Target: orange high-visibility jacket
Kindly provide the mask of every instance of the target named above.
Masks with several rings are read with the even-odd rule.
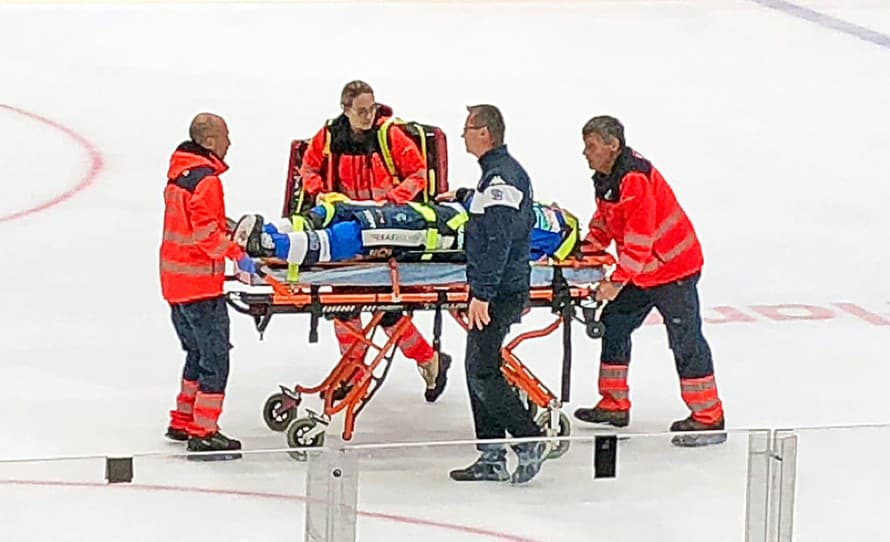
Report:
[[[610,280],[621,283],[630,283],[643,288],[661,285],[692,275],[700,271],[703,265],[702,249],[691,222],[679,204],[670,186],[650,162],[626,146],[616,161],[611,174],[607,175],[597,172],[593,177],[596,194],[597,209],[590,223],[589,232],[582,246],[582,251],[603,250],[613,239],[616,243],[619,262]]]
[[[185,142],[178,147],[171,157],[167,183],[164,191],[165,207],[163,238],[160,249],[160,275],[163,298],[172,304],[220,296],[223,292],[225,258],[236,260],[244,254],[242,249],[228,238],[227,233],[223,189],[219,176],[229,168],[210,151],[192,142]]]
[[[395,169],[395,176],[388,170],[381,153],[377,130],[388,118],[379,113],[373,128],[360,136],[353,135],[347,118],[342,115],[333,120],[313,137],[304,155],[301,170],[305,193],[312,196],[327,192],[340,192],[352,199],[386,201],[402,204],[412,200],[426,188],[426,168],[420,150],[398,125],[391,125],[387,133],[390,151]]]

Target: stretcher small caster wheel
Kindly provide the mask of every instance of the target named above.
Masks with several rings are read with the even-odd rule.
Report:
[[[567,437],[571,435],[571,423],[569,419],[565,414],[560,412],[559,417],[559,429],[558,434],[552,434],[552,430],[550,427],[551,411],[543,411],[536,421],[537,425],[543,429],[547,437]],[[555,459],[561,457],[569,450],[571,442],[567,440],[566,440],[551,443],[552,447],[547,457],[549,459]]]
[[[588,322],[586,325],[586,332],[588,336],[593,339],[598,339],[602,338],[605,332],[605,326],[600,322]]]
[[[298,404],[295,400],[280,393],[275,393],[268,398],[263,408],[263,418],[268,428],[273,431],[280,432],[285,431],[290,423],[295,419],[298,411]]]
[[[286,435],[287,443],[290,448],[309,448],[322,447],[324,443],[325,431],[327,426],[319,423],[315,420],[311,418],[300,418],[291,422],[286,431]],[[289,453],[290,457],[298,461],[305,462],[308,458],[308,453],[300,450],[294,450]]]

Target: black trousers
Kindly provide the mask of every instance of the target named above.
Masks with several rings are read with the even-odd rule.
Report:
[[[182,379],[198,382],[198,391],[215,394],[224,393],[229,373],[230,323],[224,296],[171,305],[171,313],[173,324],[186,356]]]
[[[667,332],[669,345],[674,355],[677,371],[681,378],[698,378],[714,374],[710,348],[703,335],[697,286],[701,274],[696,274],[667,284],[645,289],[629,284],[624,287],[614,301],[610,302],[603,311],[602,319],[605,329],[602,343],[601,362],[613,365],[629,365],[631,354],[631,333],[641,326],[654,306],[662,315]]]
[[[515,438],[539,436],[543,433],[521,402],[515,389],[508,385],[501,371],[502,360],[500,351],[511,324],[519,322],[522,311],[528,298],[527,292],[497,296],[490,302],[489,311],[491,321],[483,330],[471,329],[468,333],[465,359],[467,383],[477,439],[504,439],[507,431]]]

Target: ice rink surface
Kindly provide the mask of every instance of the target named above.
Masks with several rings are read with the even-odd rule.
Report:
[[[558,202],[586,219],[593,211],[593,189],[581,149],[580,126],[594,114],[613,114],[626,123],[628,143],[653,161],[671,184],[700,234],[706,261],[700,292],[731,437],[724,447],[677,450],[664,437],[632,438],[621,443],[618,479],[592,481],[590,447],[579,443],[524,488],[454,484],[446,472],[474,459],[471,446],[379,450],[361,457],[359,540],[525,540],[692,541],[743,540],[747,429],[890,423],[887,401],[890,290],[887,242],[890,184],[884,158],[890,145],[890,4],[880,1],[625,1],[573,2],[440,2],[171,5],[0,5],[0,238],[4,251],[0,336],[0,459],[180,451],[162,436],[178,387],[182,358],[159,287],[157,264],[167,160],[196,112],[210,110],[227,118],[233,143],[224,180],[229,215],[279,212],[290,140],[311,135],[338,112],[339,89],[350,79],[366,79],[400,117],[440,125],[448,134],[452,186],[474,185],[479,169],[458,138],[468,104],[494,103],[505,113],[509,149],[531,173],[538,199]],[[305,465],[272,452],[225,464],[196,464],[166,457],[137,458],[134,485],[105,487],[101,460],[0,464],[0,523],[4,540],[194,540],[204,535],[235,540],[302,539]],[[808,429],[800,433],[796,541],[886,540],[884,512],[890,499],[890,429]],[[260,406],[279,384],[320,382],[337,358],[332,329],[324,325],[319,344],[308,345],[308,317],[276,317],[261,343],[249,319],[232,313],[232,371],[221,427],[252,449],[282,448],[285,439],[263,426]],[[437,404],[423,403],[421,381],[410,362],[398,356],[384,389],[360,416],[354,443],[470,439],[472,428],[462,368],[462,330],[447,326],[443,346],[457,357],[449,387]],[[686,414],[663,328],[653,323],[636,333],[631,373],[632,433],[656,433]],[[595,401],[599,345],[576,330],[572,409]],[[518,352],[544,381],[559,387],[558,336]],[[327,440],[337,446],[342,420],[337,418]],[[546,322],[547,314],[532,314],[522,328]],[[421,331],[431,331],[431,317],[417,316]],[[574,435],[594,434],[576,423]]]

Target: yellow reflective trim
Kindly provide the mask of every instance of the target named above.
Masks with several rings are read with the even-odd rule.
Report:
[[[408,202],[409,206],[421,215],[424,219],[431,227],[426,230],[425,249],[433,251],[438,249],[439,234],[437,224],[437,217],[435,211],[427,205],[416,202]],[[433,256],[430,254],[426,254],[421,257],[421,260],[429,260]]]
[[[456,215],[450,219],[446,222],[446,226],[452,230],[457,230],[461,227],[467,222],[468,222],[469,216],[467,212],[461,212]]]
[[[427,157],[427,148],[425,131],[422,126],[415,122],[414,124],[420,135],[420,149],[424,166],[426,185],[425,189],[423,190],[424,202],[429,202],[430,188],[430,176],[431,170],[427,169],[428,162]]]
[[[423,217],[426,222],[434,224],[437,222],[436,212],[432,208],[427,205],[421,203],[415,202],[408,202],[409,207],[410,206]]]
[[[322,227],[327,227],[332,221],[334,217],[336,210],[334,204],[327,201],[322,201],[321,204],[325,211],[325,218],[323,222]],[[302,231],[303,229],[301,226],[301,229],[296,231]]]
[[[428,250],[434,250],[438,248],[438,231],[435,229],[427,229],[425,245]]]
[[[399,180],[396,175],[396,172],[391,152],[388,146],[388,140],[387,136],[389,128],[394,121],[393,117],[387,118],[377,131],[378,140],[383,160],[387,169],[397,184]]]
[[[553,256],[557,261],[565,260],[573,251],[579,239],[578,226],[579,226],[577,218],[571,214],[563,210],[562,213],[565,223],[569,228],[569,233],[554,253]]]
[[[430,168],[426,171],[428,171],[428,179],[427,190],[430,198],[436,195],[437,185],[436,175],[436,171]]]

